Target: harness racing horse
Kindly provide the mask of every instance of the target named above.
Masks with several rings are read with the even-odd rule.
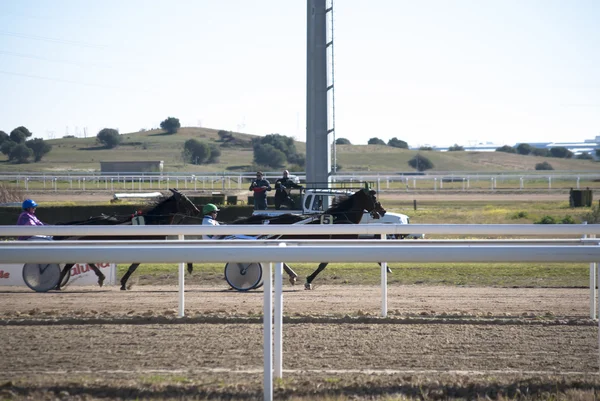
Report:
[[[170,189],[172,196],[163,200],[144,211],[138,212],[132,215],[119,217],[103,215],[91,218],[87,220],[67,223],[63,223],[63,225],[132,225],[136,224],[155,225],[168,225],[181,224],[186,217],[193,217],[201,215],[201,213],[189,198],[175,189]],[[54,237],[55,240],[101,240],[105,239],[116,240],[147,239],[164,239],[164,237],[150,236],[118,236],[114,237],[100,236],[64,237]],[[127,282],[129,278],[141,263],[132,263],[125,274],[121,279],[121,290],[127,290]],[[64,278],[74,265],[74,263],[67,263],[63,269],[56,289],[59,290]],[[98,283],[101,287],[105,279],[104,275],[94,263],[88,263],[98,277]],[[187,267],[190,274],[193,269],[192,263],[188,263]]]
[[[232,224],[322,224],[325,222],[333,224],[359,224],[365,211],[369,212],[374,219],[377,219],[384,216],[386,211],[376,199],[376,191],[364,188],[349,196],[339,200],[322,214],[314,215],[303,215],[285,214],[277,216],[270,216],[257,214],[243,219],[236,220]],[[358,239],[358,235],[312,235],[303,237],[295,235],[282,235],[272,239],[282,239],[280,240],[295,239]],[[314,272],[307,277],[305,285],[305,289],[312,289],[312,282],[323,269],[327,266],[329,262],[322,262]],[[290,277],[290,282],[294,285],[297,275],[288,265],[284,263],[284,268]]]

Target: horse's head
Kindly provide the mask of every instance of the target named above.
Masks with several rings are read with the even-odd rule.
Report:
[[[177,206],[178,212],[187,216],[196,216],[201,215],[201,212],[196,206],[185,194],[181,193],[176,189],[169,189],[173,193],[173,197],[177,202]]]
[[[170,189],[173,195],[160,201],[152,207],[146,210],[142,213],[144,216],[147,224],[153,225],[172,224],[178,224],[186,218],[184,217],[201,215],[201,213],[191,200],[185,195],[181,193],[176,189]]]
[[[378,200],[377,202],[376,191],[374,190],[370,190],[366,188],[362,190],[366,194],[367,194],[365,202],[365,206],[364,210],[370,213],[371,217],[374,219],[378,219],[384,216],[386,211]]]
[[[355,224],[359,224],[365,211],[369,212],[374,218],[379,218],[384,215],[386,211],[377,200],[376,195],[376,191],[364,188],[359,190],[350,196],[345,198],[341,198],[329,209],[324,213],[335,215],[341,220],[345,220]]]
[[[384,216],[386,212],[386,211],[382,206],[380,202],[376,202],[375,207],[372,211],[369,212],[372,218],[374,219],[378,219]]]

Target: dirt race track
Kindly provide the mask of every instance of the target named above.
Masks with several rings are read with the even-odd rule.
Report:
[[[393,286],[388,291],[389,318],[379,318],[381,298],[379,287],[321,286],[311,292],[287,285],[284,292],[283,380],[275,382],[275,399],[316,399],[327,396],[341,399],[378,399],[392,394],[431,399],[455,397],[468,398],[529,395],[534,398],[582,391],[589,396],[600,390],[597,324],[589,319],[589,289],[536,289]],[[124,293],[116,287],[69,287],[63,292],[35,293],[25,288],[5,287],[0,290],[0,399],[262,399],[262,291],[243,293],[229,291],[222,287],[186,286],[186,318],[177,318],[178,287],[170,286],[138,286]]]

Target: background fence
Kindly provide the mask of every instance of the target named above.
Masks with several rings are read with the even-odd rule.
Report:
[[[410,175],[399,173],[389,173],[367,174],[363,172],[331,177],[335,182],[375,182],[379,191],[424,191],[428,192],[445,191],[487,191],[491,192],[514,191],[560,191],[585,188],[600,189],[600,172],[574,172],[564,173],[554,172],[534,173],[530,172],[518,173],[478,174],[462,172],[434,173]],[[210,174],[206,173],[194,174],[176,174],[128,173],[102,174],[98,173],[46,174],[32,172],[19,174],[0,174],[0,181],[27,190],[62,191],[66,190],[123,191],[136,191],[165,190],[173,187],[190,190],[215,191],[247,190],[254,176],[247,174]],[[280,174],[267,174],[267,177],[273,184]],[[298,175],[303,182],[305,175]]]

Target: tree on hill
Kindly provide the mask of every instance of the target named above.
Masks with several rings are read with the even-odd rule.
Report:
[[[513,147],[508,145],[504,145],[504,146],[498,148],[497,147],[495,151],[498,152],[512,153],[516,153],[518,151]]]
[[[375,137],[368,139],[368,145],[386,145],[386,143],[382,140],[376,137]]]
[[[593,160],[594,158],[592,155],[587,152],[582,152],[582,153],[574,157],[577,159],[584,160]]]
[[[235,139],[232,133],[228,131],[223,130],[219,130],[221,131],[218,131],[218,135],[221,141],[225,143],[229,142]]]
[[[0,145],[6,141],[10,140],[10,139],[9,135],[5,132],[0,130]]]
[[[252,143],[254,152],[254,160],[256,164],[274,167],[280,167],[286,164],[294,164],[301,166],[305,166],[305,156],[297,151],[293,138],[278,134],[271,134],[263,137],[257,137],[252,139]]]
[[[535,156],[548,157],[550,156],[550,153],[548,149],[544,148],[537,148],[533,147],[531,151],[531,154]]]
[[[541,163],[537,163],[535,166],[535,170],[554,170],[552,166],[547,162],[543,162]]]
[[[449,151],[464,151],[464,147],[457,144],[453,144],[455,145],[449,147],[448,150]]]
[[[18,144],[23,143],[27,140],[26,139],[32,136],[32,134],[26,127],[22,126],[15,128],[10,134],[10,139],[14,142]]]
[[[26,141],[26,146],[30,148],[33,152],[34,162],[38,162],[42,160],[43,156],[50,152],[53,146],[46,142],[41,138],[36,138],[31,140]]]
[[[426,157],[420,154],[418,154],[408,161],[409,166],[416,169],[418,171],[424,171],[430,169],[434,167],[434,164]]]
[[[221,155],[221,151],[218,146],[214,145],[210,145],[210,156],[207,162],[208,163],[218,163]]]
[[[552,157],[559,158],[572,158],[573,156],[573,152],[569,151],[566,147],[553,147],[549,150],[551,158]]]
[[[97,142],[98,142],[104,145],[108,148],[115,148],[121,142],[121,138],[118,131],[116,129],[108,128],[104,128],[97,134],[96,138]]]
[[[532,151],[533,147],[530,145],[526,143],[521,143],[517,145],[516,150],[518,154],[523,155],[528,155],[533,152]]]
[[[17,145],[17,143],[11,140],[8,140],[3,142],[0,146],[0,152],[5,155],[9,157],[9,161],[10,159],[10,155],[12,151]]]
[[[27,162],[29,158],[33,156],[33,150],[28,147],[23,143],[17,143],[12,149],[9,155],[9,160],[18,163],[23,163]]]
[[[254,148],[254,161],[258,164],[276,168],[283,167],[286,163],[286,155],[280,150],[276,148],[270,144],[264,144]]]
[[[211,148],[209,144],[205,142],[194,139],[189,139],[184,143],[183,154],[184,160],[193,164],[199,165],[205,163],[209,161],[211,157]]]
[[[335,145],[351,145],[351,141],[345,138],[337,138],[335,143],[337,144]]]
[[[161,122],[160,125],[161,129],[165,130],[169,134],[175,134],[181,126],[179,119],[172,117],[168,117],[168,118]]]
[[[433,151],[434,149],[430,146],[421,146],[419,149],[419,150],[424,151]]]
[[[387,145],[393,147],[407,149],[410,147],[408,145],[405,141],[397,139],[395,136],[388,141]]]

